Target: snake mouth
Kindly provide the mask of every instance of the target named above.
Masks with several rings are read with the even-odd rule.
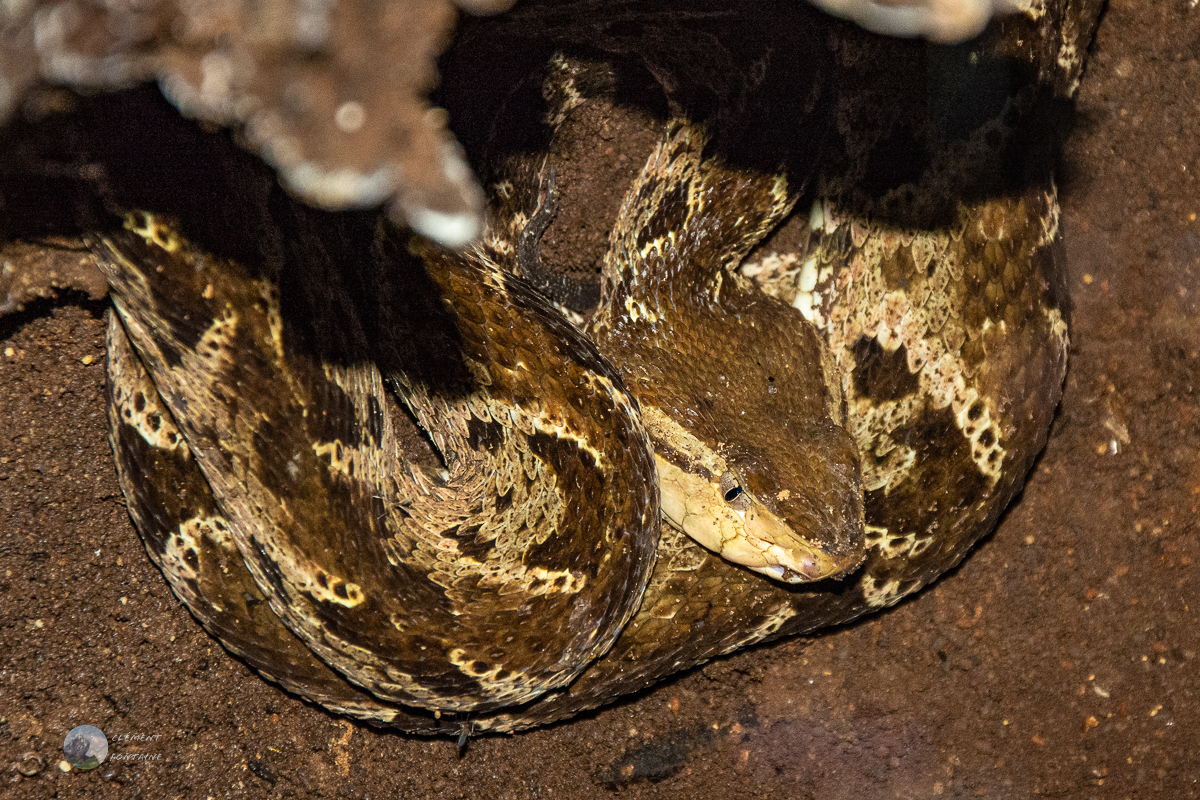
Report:
[[[753,571],[778,581],[791,584],[806,583],[844,577],[860,565],[865,558],[865,551],[841,555],[834,555],[812,547],[805,550],[794,548],[787,555],[790,562],[800,568],[777,563],[760,566],[744,565]],[[767,551],[769,556],[776,546],[771,546]]]
[[[839,552],[801,534],[752,495],[743,495],[749,500],[739,508],[730,507],[720,484],[686,471],[656,454],[655,459],[659,477],[663,515],[669,523],[707,549],[727,560],[775,580],[791,584],[812,582],[843,576],[859,565],[865,559],[865,547],[855,547]],[[853,528],[855,519],[845,522]],[[862,521],[859,517],[857,524],[861,532]]]

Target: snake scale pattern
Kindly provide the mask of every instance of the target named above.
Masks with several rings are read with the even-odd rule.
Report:
[[[450,252],[362,215],[330,215],[300,207],[267,186],[245,214],[262,234],[257,251],[231,257],[191,241],[183,224],[148,211],[127,214],[124,228],[91,238],[117,307],[109,322],[110,425],[121,484],[137,528],[176,593],[211,634],[267,678],[338,713],[416,733],[507,732],[564,719],[740,647],[847,621],[893,604],[951,568],[994,524],[1043,446],[1065,373],[1068,339],[1057,274],[1058,206],[1049,180],[1003,196],[959,201],[941,226],[925,230],[877,222],[819,198],[808,215],[791,213],[801,188],[785,174],[754,171],[722,157],[703,124],[671,117],[626,196],[610,238],[601,307],[584,330],[516,275],[520,239],[544,200],[545,159],[505,164],[493,189],[487,236],[471,251]],[[785,583],[727,560],[662,519],[671,517],[667,449],[707,465],[693,417],[708,416],[710,388],[720,402],[776,422],[773,431],[747,423],[757,463],[786,474],[793,443],[806,473],[787,486],[854,486],[844,517],[860,520],[858,532],[826,519],[800,537],[838,564]],[[704,467],[726,498],[742,496],[717,480],[736,472],[749,494],[778,512],[835,505],[747,477],[749,468]],[[580,64],[557,57],[548,71],[548,96],[563,98],[554,125],[590,101]],[[697,319],[721,310],[763,336],[748,342],[720,315],[703,324],[735,338],[696,342]],[[800,221],[803,246],[778,249],[766,236],[787,219]],[[691,380],[668,384],[666,361],[692,369]],[[780,372],[770,349],[780,342],[795,372]],[[713,453],[732,454],[738,446],[718,441]]]

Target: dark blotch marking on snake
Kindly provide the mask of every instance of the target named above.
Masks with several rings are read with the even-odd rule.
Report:
[[[886,352],[875,338],[860,337],[853,349],[856,365],[851,376],[857,393],[878,402],[897,400],[920,392],[919,377],[908,369],[907,349],[902,345],[891,353]]]

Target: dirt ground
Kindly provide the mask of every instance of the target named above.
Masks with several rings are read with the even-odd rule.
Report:
[[[1070,373],[1051,441],[1024,491],[995,532],[959,568],[910,601],[848,628],[734,655],[583,718],[515,736],[479,738],[460,756],[453,743],[381,732],[336,718],[261,680],[207,636],[178,602],[146,556],[119,494],[105,431],[103,301],[71,291],[0,319],[0,775],[6,797],[356,797],[521,798],[572,797],[882,797],[1200,797],[1200,588],[1197,519],[1200,489],[1200,8],[1183,0],[1112,0],[1102,21],[1082,86],[1060,176],[1073,317]],[[80,723],[101,727],[118,758],[86,773],[59,770],[64,735]]]

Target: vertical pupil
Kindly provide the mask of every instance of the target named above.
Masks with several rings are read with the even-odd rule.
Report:
[[[735,486],[728,490],[724,495],[724,500],[727,502],[731,502],[741,495],[743,490],[740,486]]]

